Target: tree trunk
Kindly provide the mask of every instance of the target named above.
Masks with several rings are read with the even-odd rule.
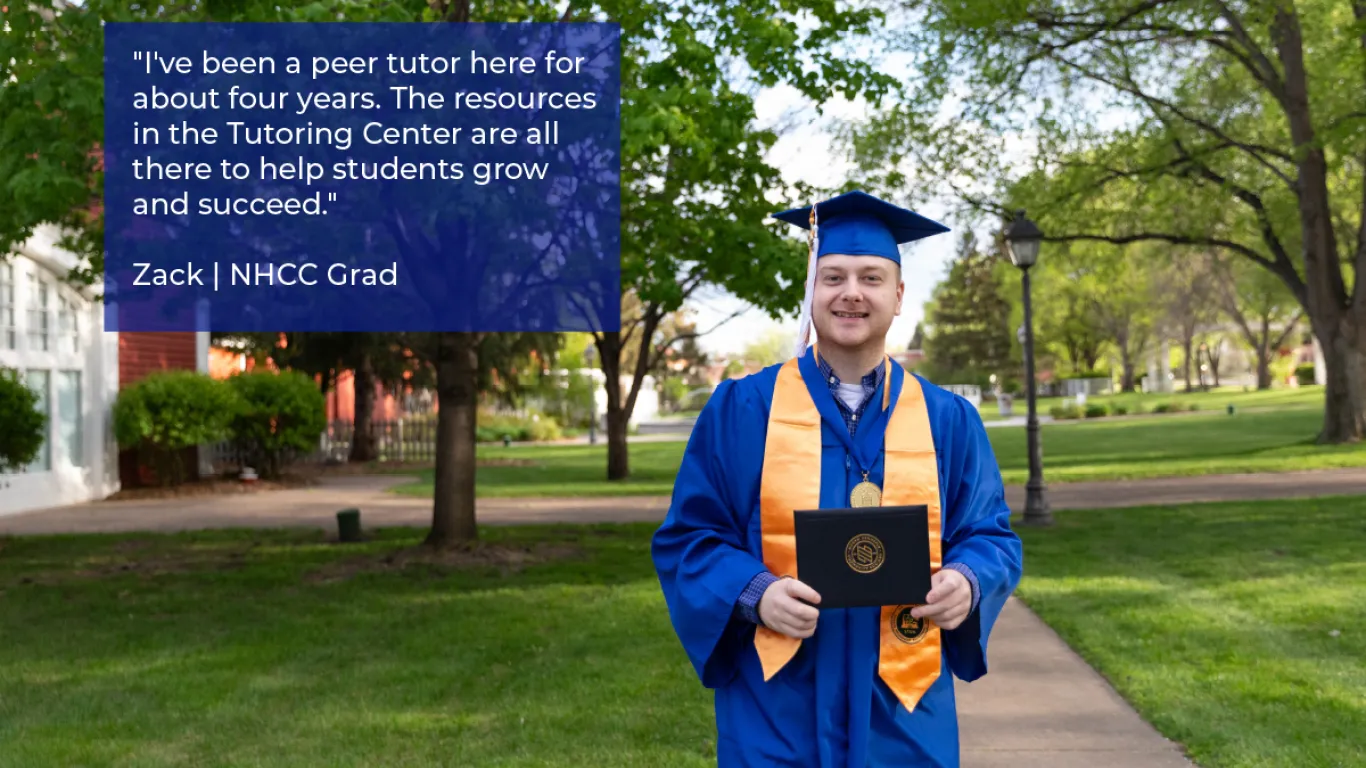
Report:
[[[438,403],[434,504],[432,526],[425,544],[438,549],[477,540],[475,505],[477,407],[478,403],[478,354],[479,334],[446,332],[440,335],[436,370]]]
[[[1135,370],[1133,356],[1126,350],[1122,350],[1122,372],[1121,391],[1126,393],[1135,391]]]
[[[1362,337],[1352,323],[1346,312],[1335,322],[1322,321],[1317,318],[1312,319],[1314,331],[1322,347],[1326,370],[1325,405],[1323,428],[1318,438],[1319,443],[1358,443],[1366,432],[1366,358]]]
[[[1120,353],[1122,374],[1121,379],[1121,392],[1132,392],[1134,388],[1134,356],[1130,347],[1130,340],[1129,325],[1125,323],[1114,329],[1114,342]]]
[[[602,333],[600,350],[608,403],[606,416],[608,451],[607,480],[621,480],[629,477],[629,448],[627,438],[628,413],[625,407],[626,401],[621,390],[620,364],[623,345],[620,332]]]
[[[1322,346],[1326,370],[1324,425],[1318,439],[1320,443],[1360,442],[1366,425],[1366,394],[1363,390],[1363,368],[1366,358],[1360,326],[1366,306],[1366,283],[1357,278],[1353,297],[1348,296],[1338,254],[1329,201],[1328,171],[1325,151],[1317,139],[1309,97],[1301,27],[1294,5],[1278,5],[1272,28],[1272,38],[1283,67],[1285,87],[1284,107],[1297,161],[1298,212],[1307,289],[1302,303],[1310,316],[1312,330]]]
[[[1270,332],[1271,315],[1263,310],[1260,320],[1260,333],[1254,333],[1243,315],[1238,314],[1234,317],[1239,323],[1247,341],[1252,348],[1256,356],[1256,365],[1257,387],[1259,391],[1270,389],[1271,385],[1270,362],[1272,349]]]
[[[661,320],[661,313],[655,305],[646,305],[639,323],[624,339],[620,332],[604,333],[599,340],[599,349],[602,358],[608,398],[607,427],[609,452],[608,461],[608,480],[621,480],[629,477],[629,449],[627,437],[629,421],[644,379],[658,359],[658,352],[652,342]],[[629,392],[623,393],[621,385],[622,354],[627,344],[639,344]]]
[[[1269,355],[1264,348],[1259,350],[1257,364],[1257,390],[1268,390],[1271,386],[1271,379]]]
[[[1095,370],[1097,364],[1100,358],[1101,354],[1099,345],[1094,345],[1086,348],[1083,354],[1086,367],[1086,371],[1088,375]]]
[[[629,420],[627,415],[621,408],[607,413],[607,431],[609,448],[608,473],[608,480],[625,480],[629,475],[628,429]]]
[[[1182,340],[1184,354],[1183,358],[1183,371],[1185,386],[1185,392],[1189,393],[1193,391],[1191,375],[1192,371],[1192,356],[1193,338],[1189,335],[1185,335]]]
[[[369,352],[363,353],[354,373],[353,384],[353,407],[354,425],[353,436],[349,458],[349,462],[368,462],[378,459],[373,419],[375,400],[375,381],[373,359]]]
[[[1210,346],[1207,352],[1207,358],[1210,363],[1213,385],[1216,388],[1220,387],[1220,383],[1219,362],[1221,357],[1220,342],[1216,342],[1214,345]]]

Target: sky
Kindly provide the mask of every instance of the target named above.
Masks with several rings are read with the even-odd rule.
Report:
[[[726,319],[749,306],[719,288],[695,296],[689,303],[700,332],[719,327],[698,339],[703,350],[713,357],[741,353],[749,342],[775,329],[782,329],[795,344],[797,324],[794,306],[793,317],[782,322],[774,322],[762,311],[751,308],[734,318]],[[954,252],[957,239],[953,231],[912,243],[902,248],[903,276],[905,288],[901,314],[894,321],[888,335],[888,350],[905,350],[917,323],[923,318],[923,306],[946,271]],[[829,137],[810,111],[812,121],[784,135],[774,146],[768,160],[789,182],[799,181],[832,185],[844,182],[849,165],[832,150]],[[804,107],[804,98],[790,86],[764,89],[756,97],[756,111],[759,124],[771,124],[786,112]],[[835,118],[862,117],[860,105],[841,99],[826,109]],[[941,201],[916,209],[918,213],[953,227],[953,223],[945,220],[948,201]],[[792,227],[792,238],[805,242],[805,231]]]
[[[840,185],[847,179],[849,166],[830,146],[831,140],[802,95],[789,85],[761,90],[756,96],[757,123],[770,126],[795,109],[810,120],[804,126],[783,135],[770,152],[769,161],[790,182],[800,180],[823,185]],[[938,283],[944,278],[956,250],[961,223],[948,217],[954,203],[947,188],[916,212],[949,226],[951,231],[901,247],[905,291],[900,315],[893,322],[887,340],[888,351],[904,350],[923,316],[923,308]],[[717,331],[698,338],[701,349],[714,356],[741,353],[750,341],[779,328],[795,343],[797,322],[795,306],[791,318],[779,322],[771,320],[764,312],[751,308],[731,320],[726,318],[748,306],[719,288],[693,297],[689,304],[701,332],[723,323]],[[1094,125],[1102,130],[1113,130],[1136,123],[1142,116],[1131,108],[1105,105],[1087,115]],[[1006,135],[1004,165],[1023,169],[1033,152],[1033,139],[1025,135]],[[873,65],[885,73],[903,77],[915,67],[905,53],[887,53]],[[837,97],[826,106],[826,112],[836,119],[864,118],[865,106]],[[792,227],[792,237],[805,243],[805,231]],[[978,230],[979,238],[988,238],[991,234]],[[801,206],[817,201],[802,201]]]

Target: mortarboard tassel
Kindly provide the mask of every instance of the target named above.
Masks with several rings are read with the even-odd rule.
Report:
[[[797,358],[803,357],[810,340],[812,321],[812,308],[818,248],[818,230],[816,207],[813,203],[809,217],[810,227],[808,234],[809,253],[808,262],[808,271],[799,321],[798,335],[795,352]]]

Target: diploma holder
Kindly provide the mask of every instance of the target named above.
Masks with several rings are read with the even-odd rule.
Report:
[[[924,604],[931,587],[931,573],[927,507],[922,505],[809,510],[795,510],[794,515],[798,578],[822,596],[818,608],[841,608]]]

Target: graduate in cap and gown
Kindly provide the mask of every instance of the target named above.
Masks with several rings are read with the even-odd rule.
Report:
[[[884,340],[904,294],[898,245],[948,231],[945,226],[858,190],[774,216],[808,231],[808,276],[795,353],[791,360],[718,386],[695,423],[676,481],[667,517],[652,539],[652,555],[674,629],[703,686],[715,690],[718,766],[857,768],[880,766],[948,768],[960,765],[953,675],[969,683],[985,674],[990,631],[1021,575],[1022,545],[1010,527],[999,468],[975,406],[890,362]],[[793,510],[924,504],[928,508],[932,588],[924,605],[821,609],[818,594],[800,580],[796,560]]]

